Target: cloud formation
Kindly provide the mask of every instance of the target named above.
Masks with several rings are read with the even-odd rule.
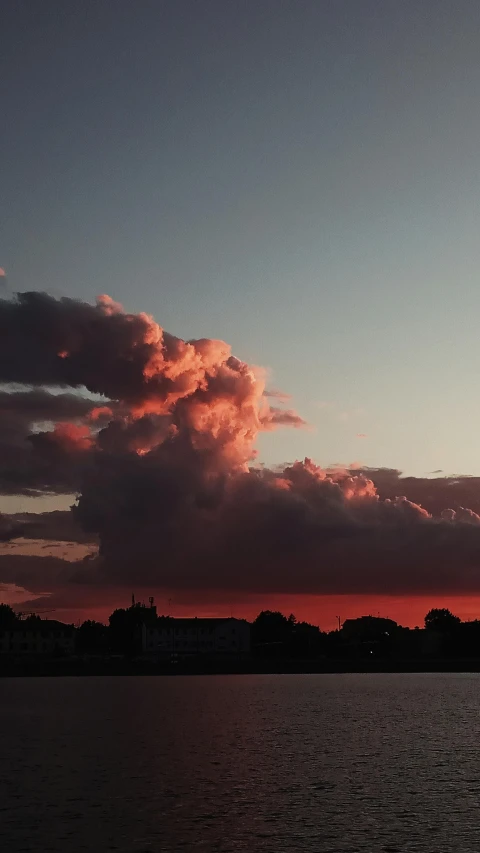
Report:
[[[113,415],[111,409],[99,409],[97,402],[80,395],[71,393],[53,393],[43,388],[15,389],[4,390],[0,390],[0,494],[71,493],[77,491],[81,480],[81,472],[76,464],[72,450],[81,449],[80,435],[84,435],[84,447],[90,433],[87,425],[92,421],[100,426]]]
[[[208,339],[184,341],[167,333],[147,314],[128,314],[110,298],[103,295],[95,305],[28,292],[12,300],[0,300],[0,383],[0,487],[6,494],[76,493],[80,496],[73,512],[33,522],[27,517],[11,519],[9,524],[22,524],[23,537],[100,542],[100,557],[66,565],[62,560],[38,562],[32,576],[26,556],[0,558],[0,580],[33,590],[52,584],[107,587],[232,590],[279,593],[388,592],[480,590],[480,506],[478,482],[465,478],[405,479],[391,469],[322,471],[310,458],[272,471],[257,464],[255,445],[258,433],[283,426],[298,428],[306,424],[293,410],[280,406],[282,394],[266,390],[264,372],[235,358],[225,342]]]
[[[464,507],[469,507],[476,513],[480,514],[480,477],[466,476],[405,477],[400,470],[387,468],[356,468],[351,470],[352,476],[365,476],[372,480],[381,500],[392,499],[397,495],[406,494],[410,500],[421,505],[435,516],[440,516],[445,507],[452,508],[457,511]],[[435,471],[431,473],[437,475],[442,471]]]
[[[15,529],[15,539],[19,536],[28,540],[47,540],[51,542],[96,545],[95,538],[85,532],[78,522],[75,514],[70,511],[57,510],[48,512],[38,513],[26,512],[0,516],[0,531],[3,520],[8,519],[8,524]]]
[[[10,517],[10,516],[0,513],[0,543],[7,542],[23,534],[23,524],[18,520]]]

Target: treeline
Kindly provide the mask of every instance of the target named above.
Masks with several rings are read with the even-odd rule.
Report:
[[[266,660],[347,660],[351,659],[414,660],[427,657],[468,659],[473,658],[480,660],[480,620],[464,621],[447,609],[432,609],[426,614],[423,628],[406,628],[389,619],[367,616],[346,620],[339,629],[327,632],[307,622],[297,620],[293,614],[286,615],[278,611],[263,610],[251,624],[251,656]],[[115,610],[109,617],[108,625],[92,620],[86,620],[76,630],[76,652],[81,655],[100,656],[116,655],[133,656],[141,652],[139,641],[142,625],[159,627],[172,619],[168,616],[157,616],[155,609],[136,604],[128,608]],[[16,629],[33,630],[49,623],[35,615],[20,619],[10,606],[0,603],[0,631]]]
[[[251,655],[263,659],[298,659],[311,660],[323,658],[340,659],[374,658],[389,659],[415,659],[427,657],[454,657],[461,658],[480,657],[480,620],[464,621],[446,609],[431,609],[425,616],[423,628],[406,628],[392,620],[371,616],[365,616],[345,621],[340,630],[323,631],[317,626],[280,612],[267,610],[260,612],[251,624]],[[136,605],[128,608],[115,610],[109,618],[108,626],[88,620],[77,629],[77,649],[80,654],[135,654],[138,649],[138,628],[154,618],[156,624],[169,621],[169,616],[151,616],[149,608]]]
[[[252,623],[252,649],[254,653],[263,657],[296,657],[311,658],[322,657],[338,659],[361,658],[372,658],[405,660],[432,657],[480,658],[480,620],[463,621],[449,610],[434,608],[426,613],[423,629],[403,627],[393,620],[379,617],[367,616],[346,620],[339,629],[324,633],[317,627],[306,622],[298,622],[294,615],[286,616],[280,612],[262,611]]]

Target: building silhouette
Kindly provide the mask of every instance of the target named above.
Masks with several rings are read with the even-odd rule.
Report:
[[[168,658],[172,656],[183,658],[201,655],[206,656],[244,656],[250,653],[250,625],[246,620],[233,618],[183,618],[161,617],[154,622],[143,622],[141,628],[141,648],[143,654]]]
[[[72,656],[75,651],[75,629],[73,625],[67,625],[55,620],[43,620],[36,618],[22,621],[11,627],[0,631],[0,654],[7,654],[24,656],[28,655],[61,656]]]

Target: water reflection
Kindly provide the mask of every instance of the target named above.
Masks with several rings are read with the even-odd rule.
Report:
[[[477,740],[480,677],[475,675],[408,675],[312,675],[150,678],[5,679],[0,682],[0,719],[2,736],[0,798],[3,849],[10,851],[153,851],[303,851],[307,853],[371,851],[479,851],[480,833],[475,817],[480,789]]]

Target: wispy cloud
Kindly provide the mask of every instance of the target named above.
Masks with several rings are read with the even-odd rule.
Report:
[[[43,592],[32,592],[25,588],[14,583],[0,583],[0,598],[2,602],[11,605],[21,604],[24,602],[49,596],[49,593]]]

